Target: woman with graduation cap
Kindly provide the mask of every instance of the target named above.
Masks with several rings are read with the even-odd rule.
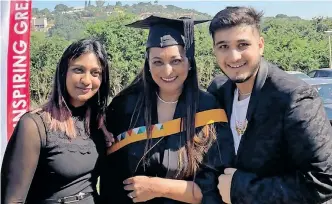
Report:
[[[126,26],[150,30],[147,42],[145,66],[132,83],[114,98],[108,109],[107,116],[107,125],[110,131],[114,134],[116,142],[109,148],[104,171],[101,176],[101,196],[104,203],[116,203],[121,204],[141,202],[152,203],[222,203],[217,187],[218,172],[229,165],[234,154],[232,137],[224,110],[219,107],[213,96],[199,89],[196,66],[194,56],[194,25],[205,21],[194,21],[190,19],[170,19],[152,16],[143,20],[137,21]]]

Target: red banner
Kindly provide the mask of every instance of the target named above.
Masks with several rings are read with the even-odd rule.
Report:
[[[7,139],[9,140],[14,128],[22,115],[29,109],[30,101],[29,91],[30,61],[30,34],[31,12],[31,0],[11,0],[10,3],[8,44],[7,67]]]

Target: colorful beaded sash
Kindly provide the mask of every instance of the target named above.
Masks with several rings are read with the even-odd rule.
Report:
[[[142,126],[127,131],[120,134],[116,137],[118,141],[108,148],[107,154],[110,154],[129,144],[139,141],[146,140],[147,138],[146,126]],[[218,122],[228,122],[226,114],[223,109],[212,109],[196,113],[195,123],[195,127],[202,127],[206,125]],[[160,124],[156,124],[152,125],[152,129],[151,136],[153,138],[158,138],[175,134],[180,132],[181,118],[179,118]]]

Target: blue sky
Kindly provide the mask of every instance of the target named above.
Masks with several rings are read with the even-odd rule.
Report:
[[[332,17],[332,1],[272,1],[268,0],[262,1],[163,1],[159,0],[157,4],[166,5],[171,4],[182,8],[195,9],[195,10],[213,15],[226,6],[238,5],[245,6],[251,6],[259,10],[263,10],[266,16],[274,16],[278,14],[285,14],[291,16],[298,16],[305,19],[310,19],[314,17],[321,16],[327,16]],[[70,1],[60,0],[56,1],[52,0],[32,0],[33,4],[32,6],[40,9],[47,8],[53,10],[56,5],[61,3],[65,4],[69,6],[84,6],[84,1],[78,0]],[[140,1],[121,1],[123,5],[128,4],[132,4]],[[115,4],[116,0],[106,0],[106,3]],[[154,0],[150,1],[154,3]],[[149,1],[144,0],[145,2]],[[95,0],[91,0],[92,2]]]

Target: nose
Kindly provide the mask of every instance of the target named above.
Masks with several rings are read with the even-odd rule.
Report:
[[[236,49],[232,49],[229,54],[228,59],[233,62],[235,62],[241,59],[241,52],[240,52]]]
[[[90,85],[91,83],[91,77],[89,73],[87,73],[83,75],[81,79],[81,83],[86,86]]]
[[[173,71],[173,67],[169,64],[165,64],[164,70],[165,76],[169,76]]]

